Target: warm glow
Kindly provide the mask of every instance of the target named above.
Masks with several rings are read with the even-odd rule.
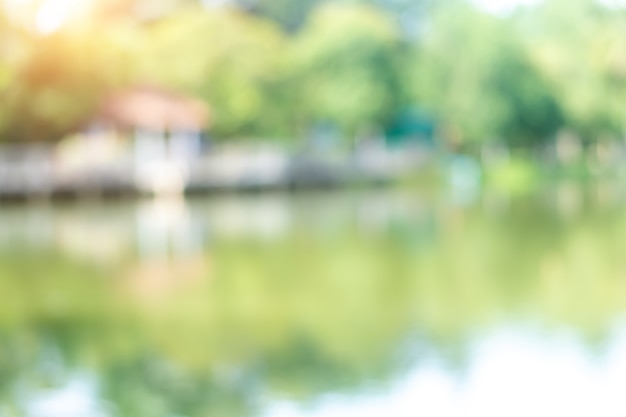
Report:
[[[47,34],[54,32],[61,28],[76,12],[81,2],[80,0],[44,0],[38,9],[35,20],[35,27],[40,33]]]
[[[71,20],[76,19],[85,9],[90,0],[5,0],[5,7],[9,15],[12,19],[28,26],[32,26],[38,32],[44,34],[50,34],[58,30],[65,25]]]

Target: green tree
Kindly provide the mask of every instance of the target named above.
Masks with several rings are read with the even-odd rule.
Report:
[[[214,115],[213,131],[219,137],[242,135],[271,135],[280,129],[283,108],[277,106],[275,93],[282,76],[284,39],[277,27],[271,23],[231,8],[209,11],[193,10],[188,12],[175,14],[146,30],[144,42],[140,43],[142,59],[139,65],[139,77],[183,89],[201,96],[211,105]]]
[[[562,124],[561,110],[550,83],[546,81],[517,38],[517,34],[509,20],[489,15],[464,2],[455,2],[438,8],[431,21],[431,28],[418,46],[411,71],[412,87],[417,102],[434,111],[453,134],[455,140],[477,143],[498,139],[509,143],[524,144],[537,143],[549,138]]]
[[[292,50],[290,66],[297,84],[299,98],[294,102],[296,115],[305,124],[316,121],[328,121],[338,125],[346,134],[352,134],[360,128],[374,124],[385,124],[398,108],[402,91],[401,78],[401,55],[403,48],[397,29],[391,20],[376,9],[368,6],[355,4],[328,4],[317,9],[304,28],[291,45]]]
[[[587,140],[594,140],[605,135],[617,136],[624,133],[624,122],[626,115],[623,103],[626,92],[626,29],[624,12],[608,8],[597,2],[589,0],[578,0],[567,2],[560,0],[549,0],[530,14],[518,18],[516,23],[520,30],[520,40],[525,43],[533,60],[552,84],[556,86],[557,98],[564,111],[568,126]]]
[[[494,106],[499,109],[498,118],[493,122],[494,134],[508,143],[514,145],[526,145],[541,144],[552,138],[563,125],[564,121],[561,107],[554,95],[552,87],[542,77],[538,71],[527,58],[522,51],[511,48],[503,50],[501,54],[491,67],[487,79],[487,93],[494,96]]]

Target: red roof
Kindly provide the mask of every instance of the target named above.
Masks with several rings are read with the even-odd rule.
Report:
[[[126,88],[112,94],[104,100],[94,118],[95,122],[113,126],[123,129],[133,129],[138,128],[160,130],[203,130],[208,126],[210,119],[209,109],[204,101],[157,87],[145,86]]]

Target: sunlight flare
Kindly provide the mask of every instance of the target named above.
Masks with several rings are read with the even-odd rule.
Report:
[[[80,1],[76,0],[45,0],[38,9],[35,20],[35,26],[38,31],[43,34],[50,34],[58,30],[70,19],[77,9],[79,7]]]

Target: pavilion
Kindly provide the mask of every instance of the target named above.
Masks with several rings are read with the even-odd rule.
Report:
[[[210,112],[206,103],[199,99],[159,87],[143,85],[129,87],[113,92],[105,97],[83,126],[83,155],[80,159],[91,167],[95,166],[108,154],[117,156],[108,158],[107,162],[119,163],[122,159],[132,161],[136,185],[142,190],[153,192],[181,191],[184,187],[189,168],[190,162],[202,153],[202,137],[210,123]],[[116,149],[116,152],[107,152],[108,149]]]

